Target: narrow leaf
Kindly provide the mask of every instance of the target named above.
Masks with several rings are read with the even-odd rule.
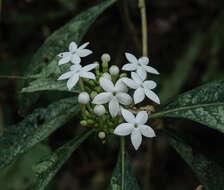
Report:
[[[93,131],[94,130],[90,130],[90,131],[85,132],[79,136],[71,140],[64,145],[57,149],[53,154],[49,155],[47,159],[45,159],[39,163],[34,167],[34,169],[37,175],[37,181],[36,181],[33,189],[36,190],[44,190],[45,188],[50,182],[63,165],[69,158],[72,154],[80,145]]]
[[[133,173],[131,168],[131,164],[129,159],[127,153],[125,153],[125,168],[124,184],[125,190],[140,190],[139,186],[135,177]],[[108,190],[120,190],[121,188],[121,155],[119,155],[116,165],[111,178],[110,181],[110,183],[107,189]]]
[[[167,117],[178,117],[187,118],[200,123],[208,126],[221,132],[224,132],[224,80],[219,80],[221,81],[212,82],[201,86],[197,88],[187,92],[181,95],[176,98],[170,103],[164,107],[163,107],[161,112],[155,113],[151,115],[151,118],[162,117],[166,116]]]
[[[223,189],[224,183],[224,169],[215,162],[214,161],[207,158],[202,154],[193,149],[181,136],[180,134],[176,134],[176,131],[166,130],[163,134],[166,139],[167,139],[169,143],[180,155],[185,161],[192,169],[195,173],[198,179],[201,183],[203,186],[203,190],[218,190]]]
[[[73,117],[80,112],[80,107],[78,103],[77,105],[77,101],[74,97],[70,98],[63,99],[50,105],[46,108],[42,108],[36,109],[33,113],[29,115],[21,122],[17,125],[6,128],[4,132],[0,136],[0,168],[4,168],[19,154],[21,154],[27,151],[35,145],[47,137],[52,133],[58,128],[63,125]]]

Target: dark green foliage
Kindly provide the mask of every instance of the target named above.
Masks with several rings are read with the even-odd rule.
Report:
[[[152,119],[154,117],[166,116],[164,117],[181,117],[190,119],[208,126],[221,132],[224,132],[224,80],[219,80],[221,81],[212,82],[201,86],[185,93],[181,95],[176,98],[170,103],[163,108],[162,111],[151,115]]]
[[[133,173],[131,168],[131,164],[127,154],[126,152],[125,157],[125,186],[124,184],[125,190],[140,190],[139,186],[135,177]],[[121,188],[121,155],[119,155],[116,165],[111,178],[110,181],[110,183],[107,190],[120,190]]]
[[[177,133],[174,131],[170,130],[166,130],[163,134],[168,141],[171,146],[176,150],[185,161],[192,169],[195,173],[200,182],[204,185],[203,190],[219,190],[223,189],[224,183],[224,169],[220,166],[214,161],[209,159],[198,151],[199,150],[195,150],[184,140],[186,139],[180,135],[182,134]]]
[[[36,190],[44,190],[47,185],[49,184],[52,179],[60,169],[63,165],[69,158],[72,154],[79,146],[93,131],[94,130],[90,130],[90,131],[85,132],[79,136],[76,137],[68,142],[64,145],[57,149],[55,153],[50,154],[47,158],[43,160],[34,167],[34,169],[37,175],[37,181],[36,181],[33,189]]]
[[[80,107],[76,99],[72,97],[72,98],[63,99],[54,103],[53,103],[46,108],[42,108],[36,109],[33,113],[29,115],[21,122],[18,125],[9,127],[0,135],[0,168],[4,168],[19,154],[21,154],[27,151],[35,145],[47,137],[58,128],[63,125],[80,112]]]

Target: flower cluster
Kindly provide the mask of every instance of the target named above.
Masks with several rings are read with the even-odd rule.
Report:
[[[94,127],[98,133],[99,138],[104,139],[106,135],[112,133],[121,136],[131,135],[131,141],[135,149],[138,149],[142,141],[142,135],[146,137],[154,137],[155,135],[154,130],[146,124],[148,120],[148,113],[145,111],[141,111],[137,113],[136,118],[130,110],[137,104],[143,101],[146,97],[158,104],[160,104],[159,97],[152,90],[156,87],[156,83],[151,80],[147,80],[147,73],[156,74],[160,74],[157,70],[148,65],[149,61],[148,57],[142,57],[138,59],[133,55],[129,53],[125,53],[128,63],[124,65],[121,70],[130,71],[131,78],[128,78],[127,73],[120,73],[120,69],[115,65],[112,65],[109,69],[108,64],[111,60],[110,54],[103,54],[101,58],[102,64],[97,62],[83,66],[81,64],[81,58],[91,55],[92,51],[85,49],[89,43],[86,43],[78,47],[75,42],[71,42],[69,46],[69,52],[64,52],[59,54],[60,59],[58,65],[69,63],[71,64],[69,71],[61,75],[57,80],[63,80],[67,79],[67,86],[70,91],[78,82],[81,92],[78,97],[78,101],[82,106],[82,113],[83,119],[80,123],[84,126],[90,127]],[[95,68],[95,73],[89,72]]]

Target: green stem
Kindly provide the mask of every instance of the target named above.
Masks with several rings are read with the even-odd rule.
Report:
[[[125,137],[120,137],[120,142],[121,140],[120,144],[121,148],[121,190],[125,190]]]
[[[143,56],[148,56],[148,42],[147,27],[147,18],[146,13],[145,0],[139,0],[139,6],[141,15],[142,31],[142,46]]]
[[[79,85],[81,92],[84,92],[85,90],[83,81],[80,77],[79,80]]]

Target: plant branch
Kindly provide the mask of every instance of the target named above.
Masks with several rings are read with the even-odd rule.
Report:
[[[125,190],[125,137],[121,136],[123,137],[120,137],[121,143],[120,141],[121,151],[121,190]]]
[[[142,31],[142,46],[143,56],[148,56],[148,42],[147,27],[147,18],[146,13],[145,0],[139,0],[139,7],[141,15]]]

